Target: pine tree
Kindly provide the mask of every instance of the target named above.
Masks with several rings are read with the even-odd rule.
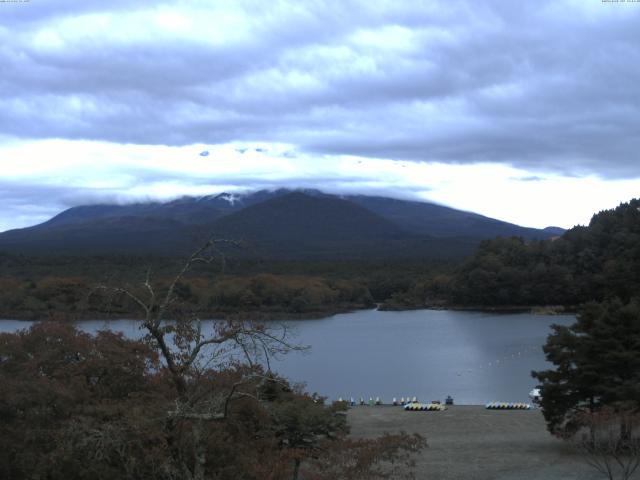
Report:
[[[576,323],[569,327],[555,325],[544,348],[547,360],[556,365],[554,370],[532,372],[533,377],[540,381],[542,398],[541,405],[549,431],[560,436],[570,436],[581,427],[585,412],[595,412],[604,407],[610,407],[631,410],[640,410],[640,300],[635,299],[625,305],[618,298],[600,303],[588,303],[581,309]]]

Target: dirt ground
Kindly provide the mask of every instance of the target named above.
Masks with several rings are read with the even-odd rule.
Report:
[[[426,437],[429,447],[417,456],[416,479],[451,480],[457,479],[486,480],[594,480],[606,478],[586,464],[579,452],[564,442],[556,439],[547,432],[541,412],[537,410],[487,410],[482,406],[454,406],[443,412],[405,411],[401,407],[381,406],[359,406],[350,408],[348,415],[352,437],[375,437],[385,432],[394,433],[402,431],[409,433],[418,433]]]

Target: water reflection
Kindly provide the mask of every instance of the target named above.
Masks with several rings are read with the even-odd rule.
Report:
[[[272,363],[272,368],[293,381],[306,383],[309,391],[316,391],[333,399],[340,397],[380,397],[387,403],[394,397],[418,396],[421,400],[443,400],[448,395],[453,396],[457,403],[484,403],[490,401],[528,401],[527,394],[536,384],[530,375],[531,370],[548,368],[541,349],[552,323],[573,324],[574,316],[542,316],[527,314],[491,314],[472,312],[419,310],[402,312],[361,311],[318,320],[281,322],[296,333],[296,342],[312,346],[309,353],[294,352]],[[128,338],[141,338],[138,320],[83,321],[77,325],[87,332],[109,329],[123,332]],[[13,331],[30,326],[30,322],[0,321],[0,331]],[[212,326],[213,320],[204,324]]]

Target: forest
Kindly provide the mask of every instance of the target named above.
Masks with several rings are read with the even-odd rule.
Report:
[[[450,264],[435,262],[347,261],[309,260],[281,260],[265,259],[260,261],[226,258],[224,269],[218,264],[201,266],[182,279],[179,290],[183,304],[202,317],[218,318],[236,315],[257,318],[311,318],[351,310],[374,307],[443,271],[450,269]],[[134,305],[122,298],[104,298],[98,287],[108,285],[136,285],[149,273],[160,282],[167,283],[180,264],[181,259],[166,257],[109,256],[105,257],[28,257],[9,254],[0,255],[0,316],[5,318],[28,319],[56,318],[63,319],[106,318],[138,315]]]
[[[400,307],[423,306],[477,308],[528,308],[536,306],[560,306],[572,311],[585,302],[603,300],[615,297],[627,301],[640,291],[640,200],[636,199],[610,210],[599,212],[593,216],[588,226],[576,226],[560,237],[543,241],[525,241],[520,237],[498,238],[483,241],[475,251],[459,265],[420,279],[405,291],[396,292],[386,303]]]
[[[235,314],[257,316],[261,318],[312,317],[378,305],[384,309],[426,308],[526,309],[537,306],[559,306],[571,312],[584,302],[616,297],[626,301],[640,289],[640,200],[633,200],[614,209],[595,214],[588,226],[576,226],[560,237],[542,241],[532,240],[526,241],[519,237],[500,237],[482,242],[474,253],[461,262],[442,261],[362,260],[339,261],[302,259],[290,260],[228,258],[223,271],[218,264],[204,266],[183,278],[178,292],[186,305],[201,316],[224,317]],[[144,256],[61,257],[33,257],[5,254],[0,256],[0,316],[15,318],[92,318],[135,314],[135,307],[124,299],[104,298],[95,291],[98,285],[137,283],[149,271],[165,283],[180,261],[175,258]]]
[[[487,305],[558,305],[575,306],[591,300],[600,301],[614,296],[626,301],[638,293],[640,285],[640,200],[636,199],[612,209],[594,215],[589,225],[575,227],[556,240],[526,243],[516,238],[490,240],[483,243],[474,254],[455,273],[450,293],[452,303]]]

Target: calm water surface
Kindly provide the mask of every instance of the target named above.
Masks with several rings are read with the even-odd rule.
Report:
[[[293,381],[307,383],[307,389],[335,399],[339,397],[379,397],[389,403],[393,397],[417,396],[420,400],[427,401],[453,396],[456,402],[475,404],[491,401],[528,401],[527,393],[536,385],[530,374],[531,370],[549,368],[541,349],[553,323],[567,325],[574,322],[575,316],[543,316],[527,314],[491,314],[487,313],[425,310],[398,312],[383,312],[370,310],[338,315],[318,320],[292,321],[282,322],[296,331],[295,341],[312,347],[308,353],[294,352],[273,363],[272,368]],[[84,330],[91,332],[107,328],[135,338],[140,336],[139,322],[132,320],[87,321],[77,324]],[[4,320],[0,322],[0,331],[13,331],[29,326],[28,322]]]

